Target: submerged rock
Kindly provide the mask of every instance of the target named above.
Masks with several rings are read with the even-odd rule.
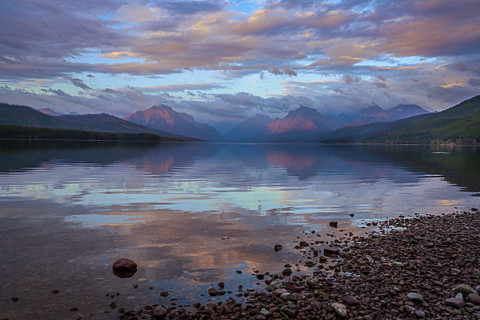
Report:
[[[279,244],[278,244],[274,246],[274,251],[277,252],[282,250],[283,248],[283,246]]]

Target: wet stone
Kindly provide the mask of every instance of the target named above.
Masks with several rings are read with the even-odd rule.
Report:
[[[330,221],[329,224],[330,227],[337,228],[338,226],[338,222],[336,221]]]
[[[282,273],[284,276],[290,276],[292,273],[292,269],[288,268],[287,268],[283,270]]]
[[[165,308],[161,306],[159,306],[154,309],[153,314],[152,314],[154,319],[165,319],[168,313],[168,310]]]
[[[116,260],[112,266],[113,272],[115,275],[121,278],[127,278],[131,277],[136,273],[137,269],[137,265],[133,260],[125,258],[121,258],[117,260]]]

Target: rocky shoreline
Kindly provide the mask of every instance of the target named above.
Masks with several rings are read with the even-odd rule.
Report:
[[[301,264],[287,265],[281,274],[255,274],[264,284],[264,290],[244,290],[240,287],[235,299],[231,297],[219,302],[211,302],[205,305],[196,302],[193,307],[148,305],[139,310],[117,309],[119,319],[243,319],[256,320],[279,319],[345,319],[366,320],[389,319],[480,319],[480,214],[475,207],[468,212],[422,216],[416,215],[412,218],[401,217],[376,223],[376,230],[363,237],[354,236],[346,233],[330,242],[328,247],[312,233],[299,240],[296,248],[304,255]],[[209,295],[214,296],[223,294],[223,283],[219,283],[217,288],[209,288]],[[301,268],[308,268],[307,272],[296,272]]]

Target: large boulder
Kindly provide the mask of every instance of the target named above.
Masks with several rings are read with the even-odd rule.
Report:
[[[117,260],[116,260],[113,265],[113,273],[117,276],[121,278],[127,278],[131,277],[136,273],[137,269],[137,265],[133,260],[125,258],[121,258]]]

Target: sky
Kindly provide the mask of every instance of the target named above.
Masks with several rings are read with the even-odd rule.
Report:
[[[182,0],[151,1],[143,0],[64,0],[60,1],[2,0],[0,4],[0,102],[52,109],[60,113],[106,113],[121,117],[157,105],[165,104],[180,112],[190,113],[197,121],[210,124],[223,133],[250,116],[262,113],[273,118],[280,117],[302,105],[314,108],[326,115],[355,114],[362,108],[376,104],[386,109],[401,104],[416,104],[430,111],[439,111],[478,94],[480,90],[480,2],[476,0],[431,0],[413,1],[369,0],[325,1],[261,0],[257,1],[215,0],[210,1]]]

